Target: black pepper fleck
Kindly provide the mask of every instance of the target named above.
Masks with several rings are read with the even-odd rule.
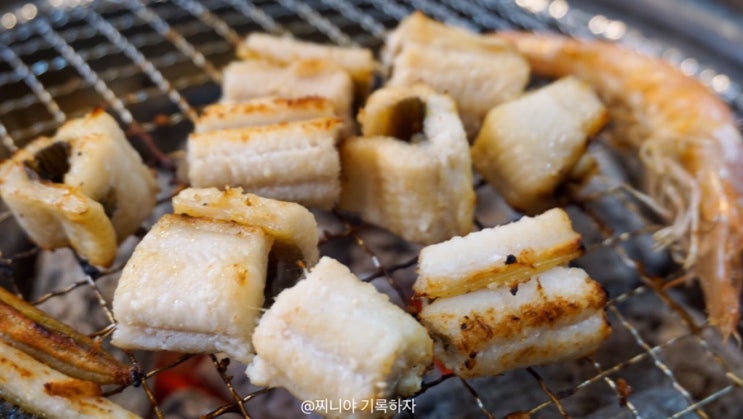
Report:
[[[517,259],[515,255],[511,254],[510,254],[506,256],[505,264],[508,265],[513,264],[517,262]]]

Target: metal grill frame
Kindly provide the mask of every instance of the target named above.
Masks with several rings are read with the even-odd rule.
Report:
[[[572,35],[617,40],[648,53],[665,58],[710,85],[740,113],[743,105],[740,85],[667,45],[649,39],[623,23],[572,8],[566,0],[465,1],[459,0],[430,1],[316,0],[305,2],[290,0],[243,2],[236,0],[177,0],[172,3],[125,0],[118,2],[92,2],[88,0],[50,0],[33,5],[28,4],[3,16],[0,22],[8,29],[0,33],[0,85],[0,89],[25,87],[28,91],[0,102],[0,138],[5,155],[41,134],[49,134],[67,120],[88,112],[90,108],[75,108],[64,102],[64,97],[84,88],[92,91],[100,97],[99,105],[109,110],[129,131],[145,139],[164,177],[171,173],[170,156],[158,152],[158,129],[179,126],[187,130],[203,103],[195,103],[187,90],[204,86],[217,90],[221,80],[219,68],[233,58],[232,52],[241,39],[243,27],[342,45],[381,46],[385,32],[415,8],[439,20],[478,31],[511,28],[523,28],[556,31]],[[623,244],[648,231],[617,231],[601,230],[601,239],[589,244],[588,252],[609,248],[639,274],[639,284],[612,298],[607,308],[614,328],[630,334],[641,351],[615,365],[602,365],[595,357],[587,359],[596,372],[567,389],[554,389],[536,368],[527,368],[543,401],[523,408],[529,415],[572,415],[564,401],[588,386],[604,384],[633,417],[644,416],[622,391],[621,371],[648,361],[668,378],[674,390],[689,403],[684,409],[672,413],[671,417],[706,416],[705,407],[743,388],[743,379],[704,338],[710,327],[696,320],[665,286],[667,278],[656,278],[644,272],[638,261],[626,252]],[[682,339],[693,339],[712,362],[718,363],[729,383],[696,400],[659,354]],[[363,281],[383,280],[397,288],[398,273],[415,268],[417,254],[394,263],[386,263],[384,252],[364,240],[364,226],[335,213],[323,215],[332,220],[324,231],[323,244],[349,238],[366,257]],[[676,316],[687,332],[659,343],[650,344],[621,309],[643,294],[653,294]],[[99,279],[117,275],[122,265],[102,272],[81,263],[78,282],[49,291],[33,303],[40,304],[52,298],[62,298],[76,288],[87,287],[93,291],[110,325],[96,334],[108,336],[115,325],[109,302],[96,284]],[[233,401],[203,415],[213,418],[232,411],[248,417],[250,403],[271,389],[249,392],[236,388],[227,374],[225,360],[211,354],[212,362]],[[141,387],[152,404],[153,416],[163,417],[150,384],[157,375],[192,358],[187,354],[168,365],[145,372]],[[43,108],[49,117],[11,130],[3,123],[12,113],[35,106]],[[170,111],[145,119],[133,112],[154,98],[167,98]],[[459,379],[486,417],[494,417],[494,410],[475,384]],[[139,76],[149,79],[144,87],[122,93],[112,86],[116,79]],[[98,71],[93,67],[114,51],[125,56],[128,64]],[[13,255],[3,255],[2,266],[9,266],[13,261],[36,256],[38,248]],[[638,203],[626,189],[610,192],[636,211]],[[424,384],[424,391],[456,378],[449,376],[430,376]],[[71,71],[73,76],[60,83],[44,82],[44,78],[59,71]],[[165,74],[173,67],[189,64],[196,70],[175,77]],[[36,51],[51,49],[55,58],[32,59]],[[478,196],[490,193],[488,185],[477,183]],[[600,216],[587,209],[586,215],[601,226]],[[0,214],[0,228],[11,219],[7,212]],[[104,43],[93,46],[77,46],[98,38]],[[148,49],[168,48],[168,53],[153,55]],[[481,228],[492,225],[478,218],[475,223]],[[138,362],[135,354],[127,353],[133,363]],[[159,205],[167,205],[167,193]],[[211,39],[198,42],[200,35]],[[109,394],[123,390],[109,389]]]

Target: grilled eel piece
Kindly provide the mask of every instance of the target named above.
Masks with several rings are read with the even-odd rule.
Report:
[[[596,350],[611,332],[604,309],[607,299],[606,292],[581,269],[564,267],[567,263],[582,253],[581,236],[575,232],[565,211],[555,208],[535,217],[523,217],[516,222],[483,230],[423,248],[419,260],[419,276],[413,287],[422,300],[423,307],[418,317],[434,338],[436,357],[450,370],[461,377],[475,377],[499,374],[506,370],[585,356]]]
[[[0,398],[6,401],[0,405],[0,417],[31,417],[35,415],[60,418],[79,417],[87,418],[102,417],[132,418],[137,416],[102,397],[100,384],[130,385],[139,383],[139,372],[135,366],[124,364],[101,348],[101,342],[93,339],[52,318],[42,311],[0,287]]]
[[[373,78],[377,65],[371,50],[366,48],[326,45],[297,40],[289,37],[277,36],[258,32],[249,34],[237,49],[237,53],[240,58],[247,60],[257,58],[286,64],[297,60],[318,59],[335,63],[348,72],[354,84],[355,94],[358,99],[363,99],[368,95],[373,83]]]
[[[527,280],[532,276],[556,266],[563,265],[582,254],[583,247],[580,235],[573,230],[571,222],[566,213],[560,209],[553,209],[534,217],[524,217],[512,223],[471,233],[463,237],[455,237],[447,241],[428,246],[421,250],[419,262],[419,276],[413,286],[416,295],[429,298],[449,297],[484,288],[493,288],[502,286],[513,287]],[[451,255],[462,255],[453,260]]]
[[[475,168],[506,200],[516,210],[529,214],[538,214],[555,205],[558,187],[569,180],[581,180],[582,174],[587,174],[586,167],[593,160],[586,152],[589,137],[598,132],[608,120],[607,110],[589,85],[573,77],[566,77],[495,107],[487,114],[480,132],[471,149],[472,160]]]
[[[98,110],[81,118],[69,121],[61,127],[53,138],[42,137],[33,141],[0,165],[0,195],[32,241],[45,250],[70,246],[84,259],[96,266],[108,266],[113,262],[117,249],[117,244],[136,231],[155,206],[157,189],[154,174],[144,164],[114,119],[102,110]]]
[[[2,369],[0,376],[0,398],[5,399],[6,403],[0,404],[0,417],[37,417],[62,419],[73,418],[139,418],[135,414],[102,396],[100,387],[95,383],[71,377],[39,361],[0,338],[0,365]],[[23,413],[19,416],[15,416],[19,410]]]
[[[323,117],[302,121],[297,121],[268,125],[225,129],[191,134],[188,139],[187,153],[188,177],[191,185],[198,188],[215,187],[241,187],[250,192],[264,197],[300,203],[307,206],[329,209],[336,203],[340,194],[340,163],[338,153],[335,147],[342,123],[339,118]]]
[[[478,290],[466,294],[436,300],[421,311],[420,320],[435,339],[435,355],[446,367],[462,377],[473,377],[495,375],[511,369],[562,361],[587,355],[595,351],[611,332],[604,309],[607,299],[605,291],[581,269],[557,267],[535,276],[514,288],[505,287]]]
[[[387,82],[388,86],[410,85],[420,83],[428,84],[440,93],[450,94],[455,101],[469,139],[473,139],[477,134],[483,118],[493,106],[518,96],[525,88],[529,79],[529,67],[526,61],[505,41],[472,33],[460,28],[446,25],[429,18],[420,12],[415,12],[401,21],[397,27],[388,34],[381,55],[382,62],[391,74]]]
[[[259,228],[230,222],[175,214],[167,214],[160,218],[138,245],[123,271],[113,299],[113,312],[119,323],[111,341],[116,346],[128,349],[165,350],[187,353],[205,353],[224,352],[238,361],[247,362],[252,358],[251,334],[263,304],[268,255],[273,240]]]
[[[138,373],[136,367],[122,363],[100,347],[101,343],[56,320],[37,308],[0,287],[0,339],[55,369],[78,379],[91,381],[98,384],[110,384],[129,385],[138,382]]]
[[[450,97],[436,92],[426,85],[385,87],[374,92],[359,115],[363,136],[348,139],[340,144],[342,170],[340,207],[360,214],[364,220],[387,229],[409,241],[424,244],[436,243],[472,231],[475,197],[472,185],[471,161],[467,140],[454,103]]]
[[[328,399],[353,400],[356,404],[355,411],[338,411],[318,409],[317,413],[330,417],[366,417],[374,413],[374,400],[397,396],[410,396],[420,389],[422,372],[432,363],[433,343],[426,331],[414,318],[392,303],[386,295],[377,291],[373,285],[360,281],[348,268],[334,259],[323,257],[307,275],[293,287],[283,291],[260,321],[252,339],[258,354],[245,371],[253,384],[284,387],[301,400]]]
[[[111,343],[122,348],[202,353],[224,352],[235,359],[248,364],[253,355],[251,337],[266,298],[266,292],[294,282],[301,273],[297,261],[301,260],[307,266],[313,266],[318,256],[317,222],[309,211],[297,203],[281,202],[245,193],[240,189],[221,190],[188,188],[180,192],[173,200],[174,213],[162,216],[139,244],[124,268],[113,298],[113,312],[119,322]]]
[[[222,103],[237,103],[257,98],[272,97],[279,97],[294,99],[310,96],[321,96],[330,101],[337,116],[343,118],[347,127],[353,126],[353,81],[346,71],[333,62],[314,59],[292,61],[285,64],[256,59],[242,61],[235,61],[227,65],[223,70]]]

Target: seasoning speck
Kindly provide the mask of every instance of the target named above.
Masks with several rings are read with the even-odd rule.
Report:
[[[169,116],[165,114],[159,113],[154,117],[153,122],[154,122],[156,126],[161,127],[168,126],[170,122],[170,118]]]
[[[633,389],[627,382],[624,378],[617,378],[616,381],[616,387],[619,397],[619,404],[623,407],[627,405],[627,400]]]

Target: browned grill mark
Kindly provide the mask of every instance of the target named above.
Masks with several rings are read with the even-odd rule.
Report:
[[[458,350],[464,353],[481,350],[494,340],[511,340],[522,334],[524,330],[535,328],[553,328],[560,324],[578,319],[582,319],[585,313],[594,312],[603,308],[606,302],[606,295],[601,287],[597,284],[592,282],[589,297],[581,300],[573,300],[565,298],[543,298],[535,302],[522,305],[518,309],[518,314],[512,314],[502,319],[498,308],[490,308],[476,314],[466,315],[457,321],[462,334],[453,338],[452,342]]]
[[[97,385],[91,382],[74,379],[67,379],[69,380],[57,381],[53,381],[44,383],[44,389],[45,393],[51,396],[57,396],[72,399],[91,397],[98,397],[102,396],[101,388]],[[90,407],[95,407],[92,405],[87,405]]]
[[[255,136],[264,136],[273,131],[294,125],[300,127],[301,131],[305,133],[315,131],[327,131],[339,127],[343,124],[343,120],[339,118],[327,117],[323,117],[304,121],[281,122],[271,125],[249,127],[237,130],[229,130],[230,135],[220,137],[224,141],[249,142],[255,140]],[[192,133],[189,138],[189,141],[200,141],[209,142],[213,140],[216,130],[202,133]]]
[[[214,107],[213,106],[207,107],[201,115],[202,118],[208,117],[209,118],[224,119],[233,115],[234,110],[238,110],[242,113],[263,113],[275,110],[275,108],[264,102],[245,102],[224,107],[220,106]],[[272,98],[271,101],[274,105],[289,108],[300,108],[308,110],[321,110],[331,105],[327,99],[317,96],[310,96],[295,98]]]
[[[17,363],[3,356],[4,357],[0,357],[0,363],[3,367],[3,369],[8,368],[12,369],[18,372],[19,375],[24,378],[31,378],[35,375],[32,371],[17,365]]]

